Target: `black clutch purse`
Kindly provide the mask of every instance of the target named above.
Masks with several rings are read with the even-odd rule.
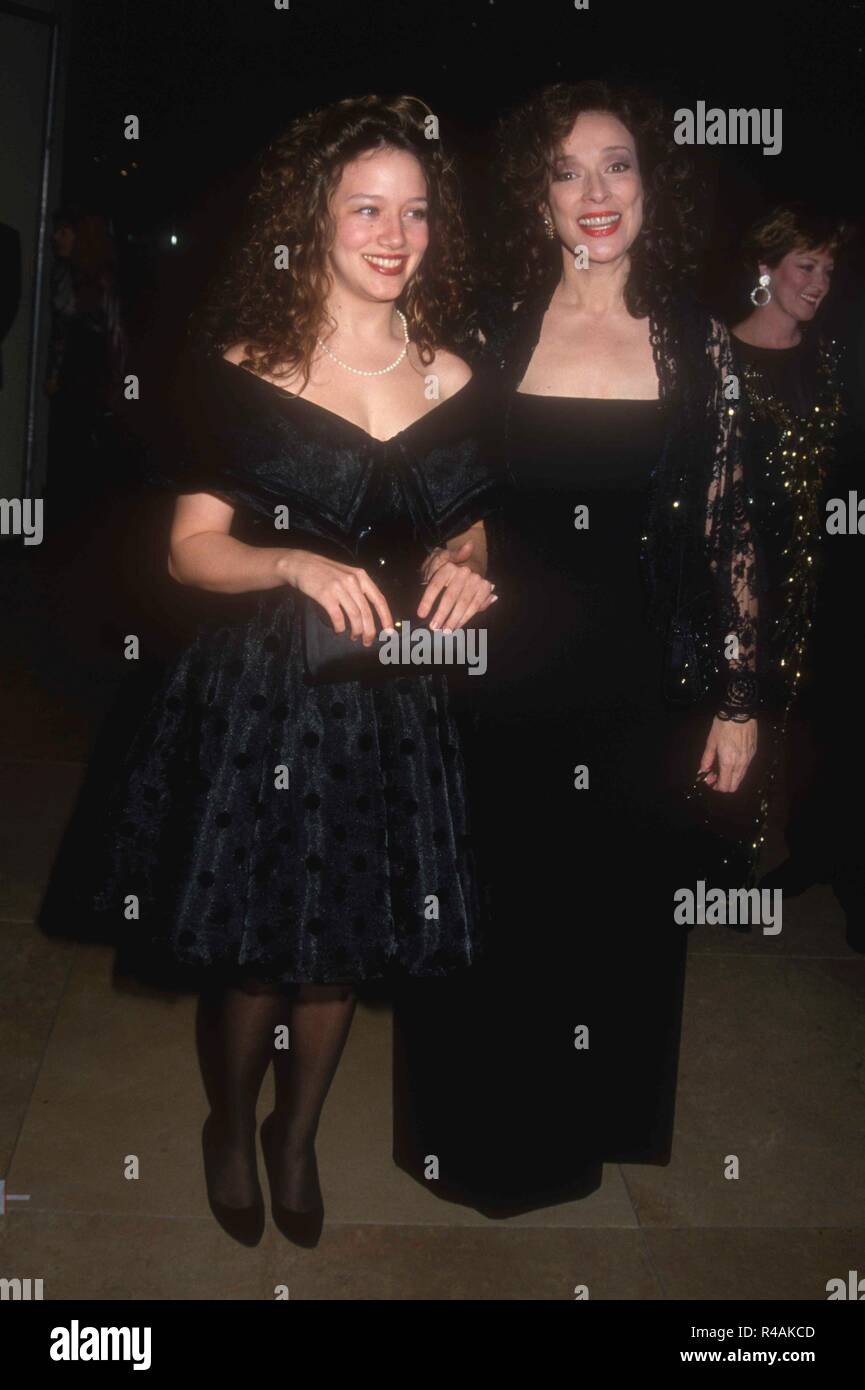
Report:
[[[422,675],[428,667],[400,659],[405,653],[407,638],[419,631],[430,632],[425,622],[416,614],[425,587],[418,569],[391,563],[392,567],[387,588],[379,584],[387,600],[395,626],[390,634],[379,628],[373,643],[366,648],[360,638],[353,639],[349,628],[336,633],[328,613],[314,600],[304,595],[302,619],[306,676],[309,683],[322,684],[359,680],[369,683],[379,683],[401,676]]]
[[[466,637],[455,633],[452,639],[429,629],[428,623],[416,614],[426,586],[421,573],[430,550],[415,537],[407,540],[402,526],[373,520],[361,527],[355,552],[357,561],[366,569],[386,598],[395,626],[389,633],[377,628],[375,641],[366,648],[360,638],[353,640],[349,629],[338,634],[324,608],[314,600],[303,595],[302,620],[306,679],[308,684],[326,684],[350,681],[379,684],[403,677],[416,677],[429,674],[435,664],[460,665],[457,642],[465,643]],[[455,644],[445,649],[444,645],[448,640]]]
[[[394,619],[397,638],[390,640],[383,630],[377,631],[376,640],[367,648],[360,638],[353,640],[349,629],[341,633],[335,631],[327,612],[315,601],[305,596],[303,612],[303,632],[306,675],[309,683],[322,684],[360,680],[369,683],[377,683],[398,676],[423,674],[423,666],[383,660],[393,651],[405,622],[412,633],[426,626],[417,616]],[[419,586],[415,608],[423,591]]]

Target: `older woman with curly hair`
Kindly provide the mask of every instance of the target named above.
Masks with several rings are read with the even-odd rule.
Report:
[[[168,569],[177,583],[210,592],[211,619],[170,670],[132,747],[114,800],[101,907],[134,918],[120,954],[124,971],[200,987],[199,1040],[210,1107],[202,1138],[209,1199],[216,1218],[238,1241],[257,1243],[265,1221],[256,1165],[256,1104],[267,1066],[274,1066],[276,1104],[261,1133],[276,1223],[291,1240],[311,1246],[319,1239],[323,1215],[314,1144],[319,1118],[349,1030],[359,981],[414,975],[441,978],[475,959],[478,915],[464,806],[462,761],[444,673],[428,665],[384,663],[382,637],[403,623],[451,635],[495,601],[484,570],[484,518],[495,505],[497,483],[484,455],[485,390],[454,349],[466,286],[465,247],[454,171],[430,131],[428,108],[415,98],[341,100],[296,121],[264,154],[243,253],[217,289],[206,315],[206,350],[195,352],[181,388],[181,447],[159,459],[152,479],[176,494]]]
[[[490,887],[489,952],[449,1002],[447,1037],[417,1008],[401,1019],[410,1064],[412,1123],[401,1160],[419,1176],[423,1154],[442,1154],[438,1191],[489,1212],[509,1213],[584,1194],[599,1186],[603,1161],[669,1162],[687,936],[674,896],[677,888],[697,892],[699,833],[692,829],[689,794],[698,779],[723,795],[738,788],[755,751],[755,587],[734,405],[730,403],[731,350],[727,331],[689,299],[686,282],[694,263],[694,203],[688,173],[661,112],[648,100],[596,82],[548,87],[502,123],[499,145],[502,244],[493,257],[507,301],[485,326],[486,346],[501,373],[501,453],[511,486],[503,510],[489,526],[490,572],[499,579],[503,628],[491,650],[472,799]],[[698,731],[680,706],[702,701]]]

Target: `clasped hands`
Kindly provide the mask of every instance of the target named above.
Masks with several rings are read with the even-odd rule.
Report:
[[[336,632],[345,632],[347,623],[352,637],[369,647],[376,639],[377,626],[388,631],[395,624],[386,599],[365,570],[309,553],[298,554],[287,581],[320,604],[328,614]],[[493,585],[473,568],[483,547],[468,535],[455,541],[453,550],[438,548],[428,556],[420,571],[425,588],[416,614],[433,630],[454,631],[497,601]],[[757,748],[757,720],[741,722],[714,718],[700,763],[698,777],[717,792],[736,792]]]
[[[392,630],[394,620],[384,595],[365,570],[307,552],[298,552],[283,569],[288,583],[316,601],[327,613],[337,634],[349,628],[351,637],[369,647],[376,639],[377,629]],[[473,568],[472,561],[480,565],[481,542],[467,535],[454,541],[454,550],[444,547],[434,550],[421,567],[421,577],[425,587],[417,611],[419,619],[427,619],[430,630],[454,631],[497,601],[492,584]]]
[[[444,547],[433,551],[422,567],[421,574],[425,587],[417,612],[420,618],[429,618],[428,625],[431,630],[452,631],[461,627],[477,614],[486,610],[496,602],[495,587],[471,566],[476,550],[475,541],[467,538],[453,552]]]

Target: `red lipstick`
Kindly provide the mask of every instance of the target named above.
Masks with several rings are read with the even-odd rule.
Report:
[[[582,220],[578,219],[579,230],[592,237],[603,237],[610,236],[618,230],[621,222],[621,214],[612,210],[601,210],[597,212],[582,215],[586,218],[597,219],[603,218],[615,219],[604,225],[585,225]]]

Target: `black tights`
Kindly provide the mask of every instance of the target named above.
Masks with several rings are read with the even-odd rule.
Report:
[[[211,1196],[228,1206],[244,1207],[253,1203],[257,1189],[255,1146],[256,1106],[267,1066],[274,1064],[275,1102],[272,1125],[274,1147],[278,1146],[279,1201],[299,1211],[315,1204],[318,1192],[313,1145],[324,1103],[350,1029],[357,997],[350,985],[295,985],[278,988],[247,979],[233,985],[201,992],[197,1020],[197,1043],[217,1153]],[[277,1028],[282,1028],[281,1047],[277,1047]],[[289,1048],[284,1047],[284,1028],[288,1029]]]

